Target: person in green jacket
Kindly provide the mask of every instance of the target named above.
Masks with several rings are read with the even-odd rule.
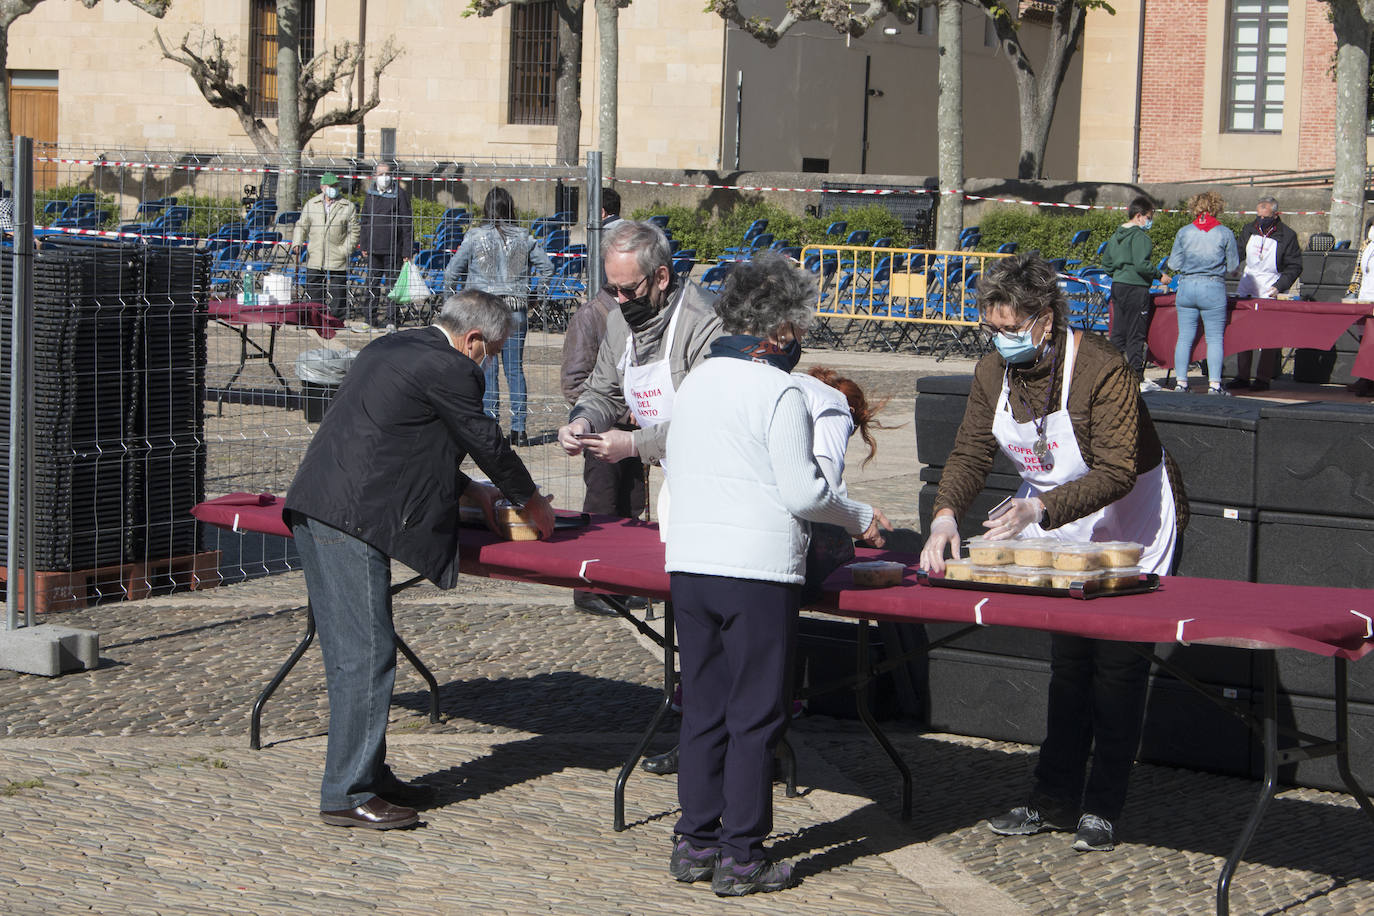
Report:
[[[1107,243],[1101,258],[1102,266],[1112,274],[1111,306],[1112,310],[1111,342],[1124,356],[1139,378],[1141,391],[1158,390],[1158,386],[1143,376],[1147,349],[1146,340],[1153,307],[1149,292],[1153,280],[1161,277],[1166,284],[1170,278],[1152,265],[1152,242],[1148,233],[1155,209],[1154,201],[1142,196],[1134,199],[1128,207],[1128,220],[1118,229]]]

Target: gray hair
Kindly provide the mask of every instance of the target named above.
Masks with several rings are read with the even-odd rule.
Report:
[[[784,324],[792,323],[800,332],[809,327],[814,319],[817,296],[817,284],[812,274],[797,266],[788,258],[776,252],[764,251],[754,256],[751,260],[737,263],[729,274],[714,307],[727,333],[765,337],[774,335]]]
[[[1037,316],[1047,309],[1053,312],[1053,321],[1056,328],[1066,326],[1068,307],[1067,298],[1059,285],[1057,272],[1049,262],[1035,254],[1021,254],[994,261],[979,278],[977,293],[979,311],[985,314],[992,309],[1004,305],[1009,306],[1019,321]]]
[[[434,323],[447,331],[457,339],[474,330],[479,330],[486,341],[493,343],[506,340],[512,330],[513,320],[511,311],[502,298],[476,289],[466,289],[445,300],[439,313],[434,317]]]
[[[667,267],[671,271],[672,258],[670,245],[664,232],[657,225],[650,222],[621,219],[610,226],[603,235],[603,256],[610,251],[635,254],[638,268],[647,277],[655,273],[659,267]]]

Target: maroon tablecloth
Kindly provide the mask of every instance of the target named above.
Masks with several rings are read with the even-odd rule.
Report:
[[[277,327],[288,325],[302,326],[313,330],[326,339],[331,339],[344,325],[343,321],[329,314],[322,304],[315,302],[295,302],[278,305],[264,305],[246,306],[233,299],[214,299],[208,303],[208,313],[210,318],[229,324],[244,326],[256,324]]]
[[[1266,348],[1298,347],[1325,350],[1333,346],[1343,332],[1353,324],[1362,323],[1369,331],[1371,318],[1370,303],[1314,302],[1300,300],[1244,299],[1231,301],[1224,341],[1224,352],[1228,354]],[[1148,333],[1149,358],[1157,365],[1172,369],[1178,330],[1174,294],[1154,296],[1155,311]],[[1365,333],[1352,371],[1356,377],[1374,378],[1374,334]],[[1189,359],[1196,361],[1205,358],[1205,340],[1200,330]]]
[[[841,616],[906,622],[945,621],[1014,626],[1099,638],[1164,643],[1205,643],[1257,648],[1289,648],[1355,660],[1374,649],[1374,590],[1273,585],[1182,577],[1164,577],[1160,590],[1150,594],[1081,600],[947,589],[916,583],[916,556],[861,549],[861,557],[891,559],[909,566],[903,585],[884,589],[855,589],[845,567],[829,577],[823,607]],[[557,531],[549,541],[505,542],[485,530],[464,528],[461,533],[461,569],[467,574],[667,598],[670,587],[657,525],[593,516],[590,527]],[[287,535],[278,499],[254,494],[233,494],[198,505],[194,514],[203,521],[244,530]]]

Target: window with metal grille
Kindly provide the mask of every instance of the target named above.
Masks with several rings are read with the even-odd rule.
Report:
[[[1227,23],[1226,76],[1226,98],[1221,130],[1233,132],[1276,133],[1282,131],[1287,60],[1288,22],[1289,0],[1231,0]]]
[[[278,44],[276,0],[250,0],[249,69],[249,92],[255,117],[276,118],[278,113],[277,58]],[[315,27],[315,0],[300,0],[299,48],[302,65],[313,57],[313,43]]]
[[[555,82],[558,47],[557,36],[557,16],[553,0],[511,6],[511,39],[508,124],[552,125],[556,123]]]

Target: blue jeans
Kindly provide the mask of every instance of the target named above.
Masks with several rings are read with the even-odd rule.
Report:
[[[295,515],[292,533],[302,561],[325,666],[330,712],[326,759],[320,797],[320,811],[346,810],[366,803],[390,773],[385,764],[385,737],[395,677],[396,653],[390,593],[390,560],[385,554],[353,536],[311,518]]]
[[[485,370],[486,388],[483,403],[484,410],[489,416],[499,419],[498,413],[500,389],[498,373],[498,366],[503,367],[508,385],[511,415],[510,432],[523,432],[526,428],[527,402],[527,389],[523,366],[523,354],[528,328],[528,313],[525,308],[513,310],[512,330],[505,342],[499,356],[489,361]]]
[[[1200,318],[1206,343],[1207,367],[1210,386],[1220,386],[1224,361],[1223,341],[1227,315],[1227,293],[1224,279],[1220,277],[1187,276],[1180,278],[1176,300],[1176,308],[1179,331],[1174,356],[1175,373],[1181,386],[1186,386],[1188,365]]]

